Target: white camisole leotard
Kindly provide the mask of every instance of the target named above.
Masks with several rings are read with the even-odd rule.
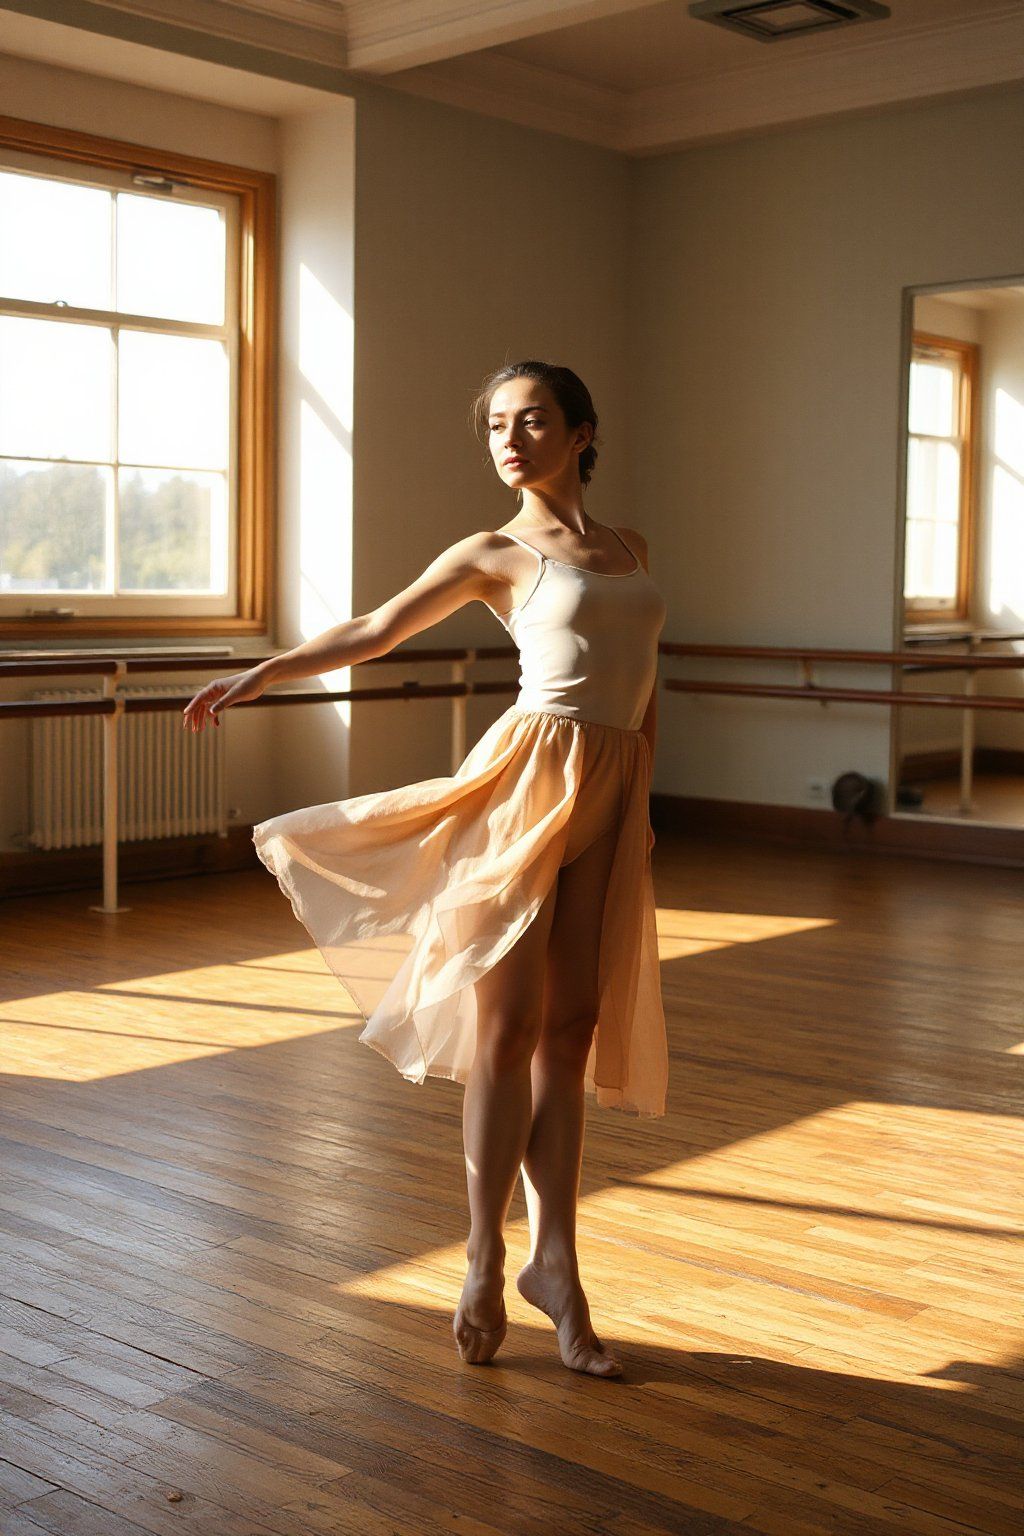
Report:
[[[520,654],[519,692],[514,707],[520,710],[540,710],[631,730],[639,730],[657,674],[658,641],[667,613],[666,601],[638,559],[629,573],[599,573],[549,557],[516,535],[498,530],[530,551],[540,562],[536,579],[524,601],[503,613],[490,609],[514,639]],[[625,540],[616,534],[629,554],[634,555]]]

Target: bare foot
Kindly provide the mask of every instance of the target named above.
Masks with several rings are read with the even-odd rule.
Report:
[[[571,1369],[606,1377],[622,1375],[621,1363],[606,1350],[592,1329],[587,1299],[578,1278],[570,1276],[565,1270],[546,1269],[530,1260],[517,1276],[517,1287],[524,1299],[547,1315],[555,1323],[562,1362]]]
[[[497,1271],[481,1271],[470,1268],[467,1273],[460,1302],[453,1320],[453,1329],[460,1358],[467,1363],[485,1363],[491,1360],[505,1338],[507,1330],[507,1315],[502,1291],[504,1282],[503,1272]]]

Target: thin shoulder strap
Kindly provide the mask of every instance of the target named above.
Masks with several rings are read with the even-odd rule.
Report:
[[[627,550],[634,560],[635,564],[639,567],[640,562],[636,554],[626,541],[622,537],[613,526],[611,530]]]
[[[547,557],[531,544],[515,535],[502,530],[494,530],[516,542],[536,556],[538,560],[538,565],[536,578],[529,592],[521,603],[508,610],[509,614],[519,612],[523,609],[533,596],[539,586],[547,568]]]
[[[504,530],[494,530],[498,533],[513,540],[532,553],[540,560],[542,567],[546,560],[546,556],[531,544],[515,535]]]

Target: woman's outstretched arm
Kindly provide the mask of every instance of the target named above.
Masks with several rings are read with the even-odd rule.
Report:
[[[208,716],[215,720],[230,705],[258,698],[268,685],[312,676],[385,655],[409,637],[436,624],[473,599],[487,600],[499,584],[494,573],[495,535],[482,532],[468,536],[445,550],[407,587],[370,612],[348,620],[295,647],[244,671],[213,680],[195,695],[183,711],[183,725],[202,730]]]

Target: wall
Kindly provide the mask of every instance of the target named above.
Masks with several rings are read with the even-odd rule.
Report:
[[[280,296],[281,314],[277,587],[272,648],[286,650],[353,616],[353,483],[355,107],[350,99],[338,98],[322,109],[281,120]],[[346,702],[265,709],[275,790],[258,811],[259,818],[287,808],[340,798],[349,792],[349,745],[355,708]],[[295,682],[294,687],[344,690],[356,685],[349,669]]]
[[[675,640],[889,649],[895,637],[901,302],[903,286],[997,277],[1024,272],[1024,203],[1019,195],[1024,89],[1017,87],[868,114],[645,160],[636,166],[628,286],[634,492],[652,538],[652,567],[664,583],[671,608],[667,631]],[[680,794],[795,805],[808,803],[806,779],[856,769],[884,780],[888,773],[888,710],[881,706],[677,696],[663,695],[655,788]],[[673,662],[665,670],[679,676],[798,681],[795,665]],[[818,680],[884,687],[885,668],[820,667]]]

